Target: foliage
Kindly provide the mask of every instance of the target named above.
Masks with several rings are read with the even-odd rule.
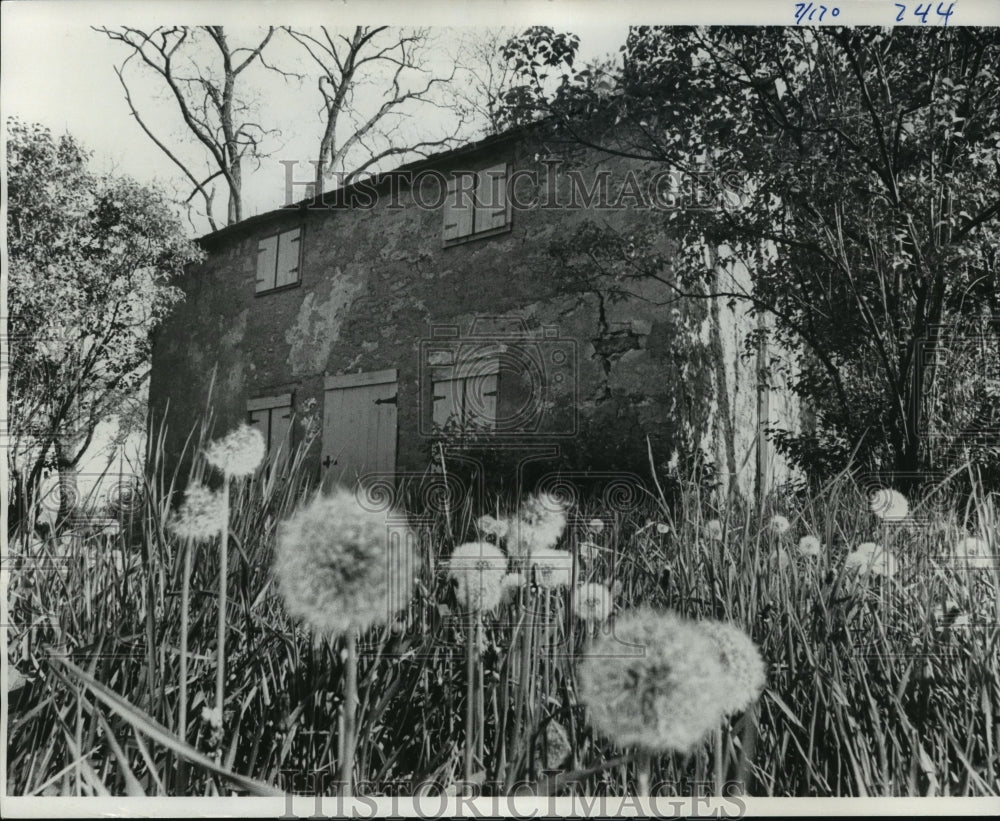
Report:
[[[579,37],[570,33],[557,32],[550,27],[537,26],[528,28],[521,36],[511,38],[500,50],[501,55],[512,67],[515,74],[525,77],[525,82],[512,85],[503,95],[503,105],[496,114],[498,121],[508,127],[517,127],[531,121],[536,110],[546,104],[546,82],[554,72],[562,70],[560,78],[563,85],[569,80],[579,43]]]
[[[73,467],[87,447],[97,422],[115,413],[144,381],[150,353],[149,333],[182,295],[170,282],[199,253],[184,237],[180,224],[161,193],[127,178],[93,173],[88,167],[88,154],[69,134],[55,139],[46,128],[8,120],[7,162],[8,166],[9,331],[11,338],[8,408],[14,443],[8,455],[30,495],[46,465]]]
[[[534,31],[510,42],[508,53],[522,55],[524,86],[512,117],[547,121],[553,139],[593,147],[712,183],[712,208],[664,203],[662,228],[677,244],[670,255],[639,256],[629,261],[635,279],[660,277],[668,294],[702,299],[710,293],[747,303],[774,323],[769,334],[796,354],[795,390],[812,407],[817,433],[777,432],[777,441],[806,468],[841,463],[854,451],[862,464],[913,471],[926,468],[930,457],[919,419],[948,359],[941,337],[957,333],[985,339],[995,359],[1000,343],[1000,270],[996,253],[1000,220],[997,178],[1000,167],[1000,35],[993,29],[633,28],[622,50],[622,63],[567,73],[552,92],[542,87],[537,66],[555,52],[555,33]],[[719,270],[735,276],[744,266],[751,274],[750,288],[730,288],[717,282]],[[995,408],[1000,390],[983,399]]]

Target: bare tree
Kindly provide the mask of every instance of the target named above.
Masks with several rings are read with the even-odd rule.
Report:
[[[315,163],[316,194],[323,192],[325,181],[338,172],[356,177],[389,157],[411,154],[426,156],[433,149],[451,147],[457,141],[464,122],[460,115],[440,137],[424,139],[402,128],[421,109],[434,108],[447,113],[446,119],[452,119],[455,113],[437,93],[453,81],[456,72],[452,65],[447,73],[432,70],[431,40],[427,31],[358,26],[350,34],[340,33],[321,27],[316,31],[288,30],[289,35],[302,46],[319,69],[317,84],[322,100],[320,112],[324,125]]]
[[[274,27],[269,27],[261,39],[250,46],[234,47],[222,26],[185,27],[173,26],[145,31],[128,27],[113,29],[98,27],[93,28],[130,49],[131,53],[115,70],[123,89],[132,115],[146,134],[185,175],[193,186],[187,202],[200,195],[212,231],[218,227],[213,214],[214,187],[208,185],[220,176],[228,189],[227,223],[231,224],[242,219],[242,161],[245,156],[261,157],[261,140],[271,132],[252,120],[253,108],[241,86],[241,76],[257,62],[267,67],[262,54],[276,32]],[[210,157],[208,177],[204,177],[153,132],[139,111],[125,77],[126,66],[133,61],[141,62],[162,79],[176,104],[186,128],[206,149]]]

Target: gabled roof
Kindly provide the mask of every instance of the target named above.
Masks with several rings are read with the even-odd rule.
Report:
[[[363,183],[377,188],[388,183],[389,178],[400,174],[422,170],[438,165],[447,163],[454,159],[472,154],[522,138],[529,132],[537,130],[541,123],[535,123],[511,129],[496,135],[490,135],[481,139],[453,149],[444,150],[349,184],[340,189],[331,190],[267,212],[249,217],[199,237],[196,242],[202,245],[213,245],[220,241],[254,229],[293,211],[321,207],[331,209],[339,207],[331,201],[335,194],[339,198],[355,189]]]

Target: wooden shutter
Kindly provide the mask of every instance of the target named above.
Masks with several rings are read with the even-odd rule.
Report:
[[[291,422],[292,410],[290,405],[272,408],[270,412],[270,436],[268,442],[268,455],[274,462],[279,472],[283,469],[290,455],[291,447]]]
[[[467,354],[455,369],[455,378],[461,378],[462,384],[460,406],[464,425],[476,430],[495,430],[497,417],[497,404],[500,364],[500,360],[492,345]]]
[[[447,243],[471,235],[474,228],[475,198],[475,176],[465,173],[461,173],[448,180],[444,212],[443,242]]]
[[[454,378],[453,368],[439,368],[432,381],[432,422],[436,427],[443,428],[448,424],[449,420],[454,424],[461,424],[461,400],[462,380]]]
[[[498,373],[480,374],[465,379],[463,416],[465,423],[476,430],[495,430],[497,417]]]
[[[258,254],[256,270],[256,292],[266,291],[275,287],[275,275],[277,262],[278,242],[278,236],[271,236],[260,240],[258,244]]]
[[[510,222],[510,205],[507,195],[507,165],[502,163],[479,172],[476,192],[475,233],[502,228]]]
[[[249,424],[257,428],[260,432],[266,443],[269,433],[269,412],[266,408],[259,410],[251,410],[249,413]]]
[[[301,229],[297,228],[280,234],[277,252],[275,287],[279,287],[296,283],[299,279],[300,245]]]
[[[291,445],[290,429],[291,425],[291,393],[261,397],[249,400],[247,404],[249,423],[260,431],[266,444],[268,457],[273,459],[278,455],[278,462],[282,464],[290,451]]]

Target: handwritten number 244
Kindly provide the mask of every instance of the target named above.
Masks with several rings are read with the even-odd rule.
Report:
[[[914,10],[913,15],[920,18],[922,24],[928,23],[928,17],[931,11],[931,3],[925,4],[918,4]],[[947,10],[943,10],[943,3],[938,3],[935,12],[942,20],[942,25],[947,27],[947,22],[953,12],[954,3],[950,3]],[[896,22],[903,22],[905,14],[907,10],[907,5],[900,3],[893,4],[899,11],[896,18]]]

